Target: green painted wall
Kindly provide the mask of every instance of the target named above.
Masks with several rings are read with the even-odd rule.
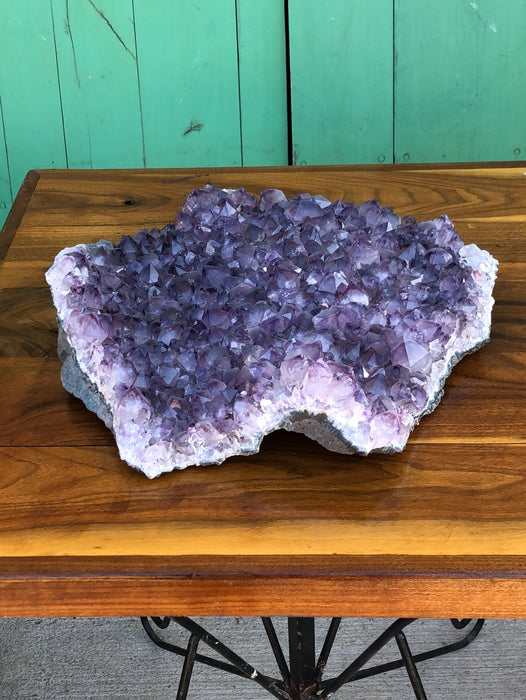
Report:
[[[57,70],[52,13],[50,3],[31,0],[18,0],[11,2],[0,0],[0,45],[2,49],[0,63],[0,97],[2,108],[2,126],[7,169],[0,174],[0,201],[11,205],[11,194],[15,195],[27,170],[31,168],[33,163],[38,167],[63,167],[67,166],[61,111],[61,103]],[[7,179],[9,186],[3,186]]]
[[[234,0],[208,0],[204,2],[157,2],[157,11],[152,11],[152,0],[135,0],[135,13],[139,80],[141,95],[144,135],[145,165],[156,167],[204,165],[241,165],[240,118],[237,55],[236,8]]]
[[[36,167],[124,167],[248,165],[342,163],[516,160],[525,158],[526,66],[526,4],[523,0],[247,0],[0,0],[0,224],[27,170]]]
[[[172,167],[286,164],[288,156],[287,129],[287,93],[284,0],[265,0],[257,4],[249,0],[0,0],[0,192],[0,225],[28,169],[55,167]]]
[[[72,168],[132,167],[140,163],[142,158],[142,132],[132,0],[95,0],[63,0],[51,2],[58,78],[61,86],[60,92],[64,139],[68,166]]]
[[[508,160],[517,160],[526,158],[526,0],[426,0],[424,13],[420,0],[395,0],[395,137],[394,150],[396,161],[418,162]]]
[[[299,164],[391,162],[393,147],[393,21],[392,0],[332,0],[328,2],[317,0],[289,0],[289,19],[293,163]]]
[[[289,0],[292,101],[292,138],[296,163],[420,162],[506,160],[524,159],[526,154],[526,54],[524,47],[526,32],[526,1],[520,0]]]

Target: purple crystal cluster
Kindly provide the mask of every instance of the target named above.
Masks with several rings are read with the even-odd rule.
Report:
[[[489,339],[492,292],[498,263],[475,245],[464,245],[446,215],[425,223],[400,217],[374,200],[358,205],[303,194],[288,200],[280,190],[265,190],[258,199],[243,190],[222,190],[209,186],[191,193],[173,224],[123,237],[115,246],[106,241],[64,249],[46,274],[58,315],[63,384],[101,417],[114,432],[122,458],[151,477],[193,464],[217,463],[234,454],[256,452],[264,434],[281,427],[306,433],[331,449],[346,452],[395,451],[402,450],[414,425],[438,403],[446,377],[457,360]]]

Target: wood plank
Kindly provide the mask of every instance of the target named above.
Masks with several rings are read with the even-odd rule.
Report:
[[[492,361],[486,370],[491,379],[467,378],[461,374],[462,367],[456,368],[447,382],[444,396],[439,406],[432,415],[423,419],[410,438],[409,444],[455,444],[459,442],[474,444],[490,443],[497,444],[526,442],[526,434],[521,416],[525,409],[524,382],[513,383],[513,372],[524,372],[524,361],[518,362],[508,355],[502,358],[502,363]],[[9,405],[3,405],[1,409],[0,445],[48,446],[71,445],[105,445],[114,443],[112,436],[95,416],[85,409],[83,404],[63,390],[60,381],[60,366],[55,359],[34,357],[27,361],[27,378],[16,372],[16,363],[21,361],[13,358],[0,358],[0,368],[13,373],[5,379],[5,396],[14,397]],[[496,394],[491,409],[484,410],[484,399],[489,387]],[[499,382],[499,372],[504,365],[507,372],[507,382]]]
[[[360,202],[378,197],[384,206],[392,206],[401,215],[411,214],[420,219],[431,218],[446,213],[455,221],[466,219],[471,224],[482,219],[483,224],[503,219],[506,224],[514,224],[510,217],[523,217],[526,201],[525,167],[501,168],[498,176],[492,176],[486,168],[460,169],[448,173],[447,169],[433,168],[420,170],[411,166],[397,170],[387,166],[369,166],[358,170],[350,177],[343,168],[329,167],[319,169],[253,168],[236,169],[210,168],[182,169],[178,171],[135,170],[118,173],[96,171],[85,177],[83,171],[63,171],[46,173],[45,181],[40,182],[30,209],[40,220],[40,225],[47,226],[70,222],[71,214],[81,215],[79,224],[105,225],[119,223],[149,221],[165,223],[182,204],[191,189],[210,183],[220,187],[244,187],[257,194],[270,185],[282,189],[289,196],[305,191],[335,199]],[[150,209],[144,217],[144,208]]]
[[[300,522],[275,518],[269,523],[238,523],[235,527],[216,522],[193,521],[175,526],[171,523],[83,524],[76,519],[74,525],[55,526],[21,527],[14,533],[0,533],[0,557],[77,556],[179,556],[200,555],[205,561],[208,556],[221,554],[233,556],[303,556],[305,552],[321,558],[335,554],[354,556],[378,555],[421,556],[427,555],[464,557],[490,554],[496,556],[524,556],[525,529],[523,512],[519,521],[507,523],[493,523],[473,521],[454,526],[449,519],[421,519],[399,520],[376,524],[359,520],[335,520]]]
[[[42,285],[42,281],[46,270],[49,266],[49,261],[52,258],[47,258],[46,251],[43,254],[44,259],[25,261],[20,260],[3,262],[2,271],[2,289],[26,287],[37,287]]]
[[[464,554],[478,554],[468,549],[484,546],[475,527],[487,528],[486,555],[522,546],[519,540],[508,542],[498,528],[519,533],[526,527],[524,522],[526,485],[521,461],[525,454],[526,445],[485,445],[461,444],[441,446],[438,450],[431,445],[414,445],[405,453],[359,457],[331,453],[300,436],[279,432],[267,438],[261,455],[231,457],[222,465],[189,469],[149,480],[120,461],[113,446],[1,448],[4,469],[0,477],[3,514],[0,531],[15,540],[18,531],[63,527],[86,532],[108,527],[138,528],[125,547],[142,549],[147,546],[138,529],[150,526],[169,536],[170,530],[204,531],[205,540],[193,543],[196,553],[205,553],[214,541],[214,523],[222,524],[215,543],[224,542],[242,528],[253,530],[251,539],[275,554],[278,548],[290,553],[302,546],[290,535],[296,525],[306,527],[302,539],[313,535],[318,521],[321,530],[308,549],[313,553],[332,547],[341,553],[366,552],[367,545],[352,533],[351,524],[358,527],[386,553],[407,553],[408,544],[404,534],[407,522],[420,521],[424,529],[427,523],[443,522],[449,539],[443,539],[443,532],[416,534],[420,550],[433,538],[433,553],[465,547]],[[236,554],[253,544],[240,538],[234,549],[215,553]],[[279,539],[273,520],[287,524],[289,535]],[[349,532],[345,541],[331,540],[331,528]],[[473,530],[462,545],[453,541],[456,535],[472,526]],[[394,527],[394,539],[382,542],[381,537],[389,527]],[[178,540],[166,545],[176,554],[185,544]],[[117,530],[103,546],[113,548],[119,537]],[[49,538],[44,547],[61,547],[60,541]],[[39,534],[32,532],[35,547]],[[157,545],[150,543],[152,555]],[[508,504],[511,492],[516,494]]]
[[[87,410],[82,402],[71,395],[63,388],[60,379],[61,364],[55,349],[50,357],[37,357],[27,358],[24,362],[25,372],[19,372],[20,359],[16,357],[0,357],[0,374],[3,379],[2,402],[0,406],[0,445],[5,446],[24,445],[31,446],[114,445],[113,436],[95,414]]]
[[[68,161],[70,167],[139,167],[143,165],[142,131],[136,58],[133,7],[132,0],[88,0],[80,3],[67,0],[53,0],[53,7],[58,67]]]
[[[0,357],[18,357],[25,356],[32,357],[55,356],[57,335],[55,315],[49,290],[42,286],[34,288],[29,287],[4,290],[0,290]]]
[[[65,167],[67,163],[64,145],[64,136],[57,73],[52,16],[50,3],[22,0],[16,3],[3,3],[2,18],[0,25],[0,42],[4,56],[10,57],[0,62],[0,89],[6,142],[9,161],[12,190],[16,192],[29,169],[37,167]]]
[[[420,578],[427,575],[434,575],[438,577],[457,577],[463,574],[475,578],[505,578],[504,569],[511,564],[508,576],[526,576],[526,559],[522,557],[510,558],[487,555],[467,556],[460,560],[456,557],[441,557],[417,556],[410,558],[394,555],[372,555],[360,556],[332,555],[320,560],[317,556],[291,557],[289,561],[284,557],[228,556],[212,555],[205,564],[200,557],[193,555],[161,558],[154,555],[143,557],[128,555],[119,557],[44,557],[6,557],[2,559],[1,579],[17,573],[21,578],[30,577],[36,574],[49,577],[53,574],[76,576],[81,570],[83,575],[119,574],[126,577],[141,576],[154,571],[173,580],[193,574],[200,578],[230,574],[233,578],[242,576],[247,571],[257,571],[260,577],[281,576],[286,563],[291,575],[310,577],[335,575],[356,575],[374,574],[390,577],[389,570],[394,576],[409,575]]]
[[[290,0],[289,5],[289,20],[293,158],[294,164],[357,163],[391,162],[393,150],[392,116],[393,110],[393,16],[391,0],[377,0],[372,11],[369,0],[333,0],[330,4],[309,0]]]
[[[199,4],[186,0],[173,3],[152,6],[151,0],[134,0],[137,43],[137,53],[145,143],[145,162],[148,167],[172,166],[185,167],[190,166],[241,165],[241,152],[235,4],[235,0],[203,0]]]
[[[282,0],[268,0],[264,3],[255,4],[250,0],[236,0],[237,29],[242,150],[242,165],[286,165],[288,161],[286,42],[284,7]]]
[[[49,295],[43,294],[42,312],[38,313],[35,320],[19,321],[20,315],[34,304],[35,295],[21,289],[23,300],[29,299],[28,306],[13,303],[13,297],[7,297],[5,307],[0,306],[1,325],[0,368],[3,378],[3,393],[7,400],[0,405],[0,445],[66,445],[113,444],[113,439],[100,421],[83,408],[83,404],[63,390],[60,383],[60,365],[56,356],[56,325]],[[426,443],[453,444],[458,442],[485,443],[526,443],[523,415],[526,411],[526,399],[524,343],[526,339],[521,307],[517,320],[511,323],[494,321],[492,339],[486,347],[463,359],[447,380],[442,401],[431,415],[423,419],[410,438],[409,445]],[[490,407],[485,399],[489,392],[493,396]],[[13,316],[8,315],[13,306]]]
[[[523,160],[526,153],[526,138],[523,126],[526,100],[523,88],[523,77],[526,67],[523,44],[526,27],[526,7],[521,0],[510,0],[504,3],[482,0],[460,3],[455,0],[434,0],[423,5],[417,0],[395,0],[395,161],[428,162],[476,160]]]
[[[131,616],[172,614],[176,615],[231,616],[247,610],[254,616],[291,615],[328,617],[334,615],[355,617],[361,610],[365,616],[470,618],[526,616],[526,581],[522,557],[513,558],[513,577],[503,573],[511,560],[491,557],[463,557],[461,568],[455,559],[440,558],[438,567],[434,558],[414,557],[409,563],[407,557],[327,557],[321,567],[319,557],[234,557],[211,557],[204,569],[197,557],[16,558],[3,560],[0,578],[3,616],[57,616],[100,615]],[[116,579],[119,586],[112,586],[107,583]]]
[[[150,481],[118,460],[114,447],[2,448],[0,551],[1,557],[76,556],[202,556],[221,556],[382,555],[450,557],[479,556],[524,556],[526,533],[526,485],[522,467],[526,446],[448,445],[441,447],[442,462],[436,461],[437,449],[430,445],[412,446],[405,455],[374,456],[367,458],[324,455],[320,447],[276,433],[259,456],[232,458],[219,467],[190,469]],[[285,440],[290,451],[284,454]]]
[[[281,187],[288,195],[303,191],[318,192],[329,197],[360,201],[376,196],[402,214],[412,214],[425,220],[445,212],[449,214],[465,242],[475,242],[488,249],[502,262],[499,280],[524,280],[524,265],[517,253],[524,240],[524,217],[526,194],[523,168],[499,168],[491,179],[484,168],[462,168],[450,173],[439,168],[430,168],[420,172],[412,167],[394,170],[384,166],[358,170],[352,178],[346,177],[343,169],[323,168],[317,171],[287,170],[272,168],[239,170],[205,169],[173,171],[126,171],[126,175],[97,171],[87,178],[82,171],[46,173],[45,182],[40,182],[33,198],[29,215],[24,218],[24,237],[9,252],[8,263],[43,261],[44,270],[63,246],[105,238],[116,241],[125,233],[134,233],[144,226],[162,225],[172,219],[191,189],[211,182],[218,186],[232,187],[243,186],[256,193],[269,186]],[[70,224],[72,216],[77,223],[73,229]]]
[[[49,215],[42,215],[47,223],[40,225],[35,220],[27,222],[26,237],[7,253],[4,271],[3,286],[31,286],[30,280],[35,278],[40,285],[43,273],[53,261],[56,254],[64,247],[84,243],[91,243],[103,239],[117,243],[124,234],[133,235],[144,227],[151,228],[155,225],[161,226],[174,219],[172,207],[165,211],[148,209],[151,203],[143,202],[141,209],[121,224],[112,224],[108,216],[108,223],[95,222],[84,226],[80,225],[73,231],[59,212],[56,217],[57,224],[52,225],[53,217]],[[476,243],[482,248],[489,250],[500,261],[499,282],[523,281],[525,277],[526,263],[517,259],[517,252],[524,244],[524,234],[523,223],[519,222],[504,225],[498,238],[493,234],[497,217],[490,223],[464,224],[461,215],[455,219],[455,228],[465,243]],[[28,277],[19,274],[18,267],[23,270]],[[174,200],[173,207],[181,207]],[[101,214],[106,217],[106,211]]]

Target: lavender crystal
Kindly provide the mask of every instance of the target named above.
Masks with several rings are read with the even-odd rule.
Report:
[[[256,452],[264,435],[280,427],[305,433],[331,449],[344,452],[400,451],[418,420],[438,404],[445,379],[456,361],[488,340],[497,263],[488,252],[463,244],[446,215],[420,224],[411,217],[401,218],[374,200],[359,205],[303,194],[288,200],[280,190],[265,190],[258,199],[241,189],[225,191],[209,186],[191,193],[172,224],[124,237],[115,245],[105,241],[63,249],[46,275],[57,311],[63,384],[99,415],[114,432],[121,457],[149,477],[194,464],[218,463],[231,455]]]

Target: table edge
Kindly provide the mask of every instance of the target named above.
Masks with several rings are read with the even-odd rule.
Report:
[[[0,578],[1,616],[8,617],[184,615],[219,616],[396,617],[465,617],[526,618],[526,559],[522,557],[450,557],[447,563],[444,558],[421,557],[418,562],[402,557],[222,557],[208,557],[206,565],[195,556],[161,558],[154,557],[44,557],[28,561],[21,557],[2,560]]]
[[[14,202],[0,232],[0,269],[8,251],[23,218],[41,175],[41,171],[34,170],[30,170],[26,175],[15,198]]]
[[[526,169],[526,161],[483,161],[412,163],[369,163],[345,164],[341,163],[312,165],[277,165],[255,166],[202,166],[173,168],[175,167],[121,168],[41,168],[30,171],[28,177],[32,172],[41,177],[62,178],[66,173],[76,177],[80,175],[89,178],[98,177],[102,174],[114,176],[120,173],[130,175],[148,175],[191,174],[239,172],[256,173],[289,172],[293,173],[310,172],[361,172],[366,171],[389,172],[402,171],[400,172],[444,170],[442,171],[476,170]]]

